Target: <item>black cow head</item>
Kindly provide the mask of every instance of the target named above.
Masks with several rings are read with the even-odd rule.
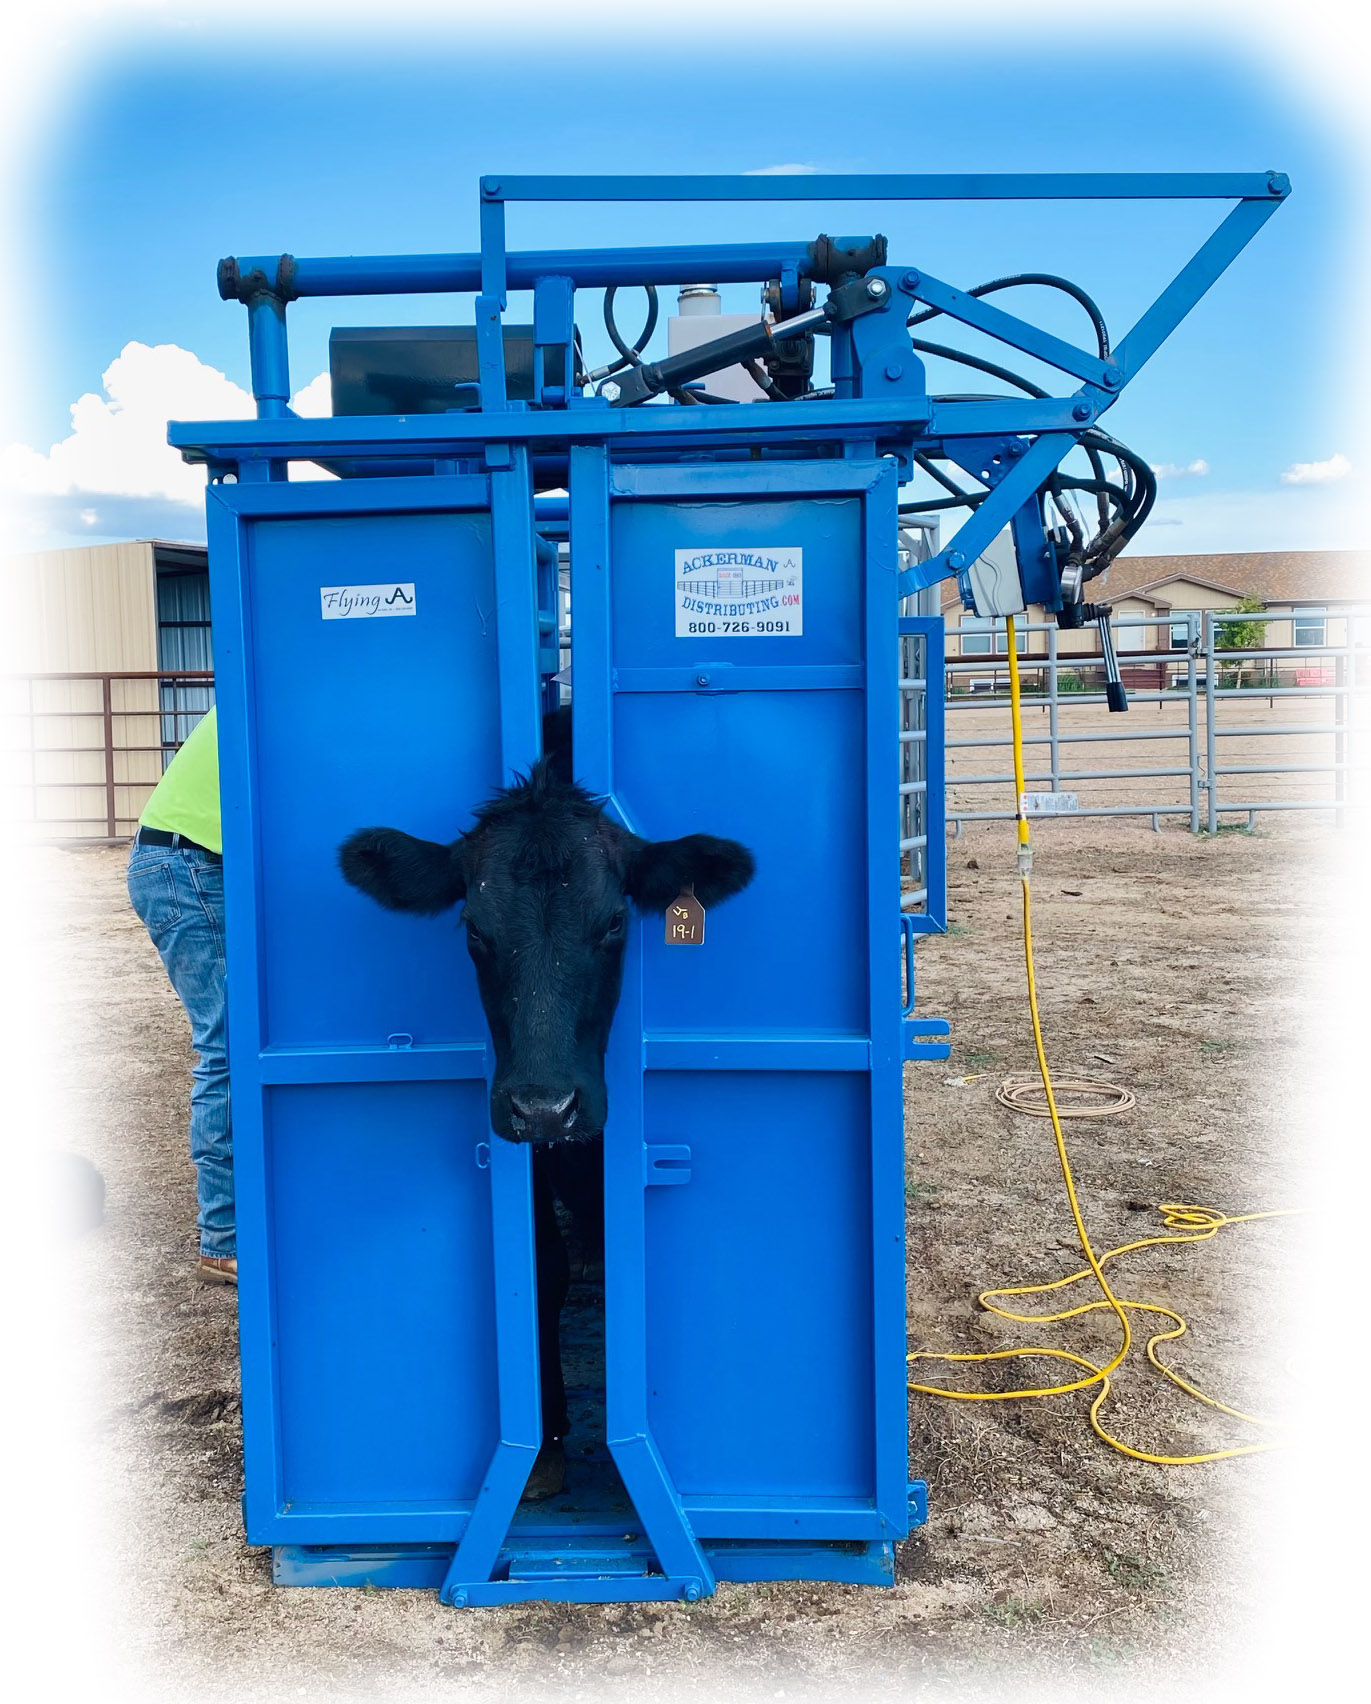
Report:
[[[477,825],[447,846],[388,828],[359,829],[339,849],[340,868],[347,881],[388,909],[434,915],[465,900],[463,923],[497,1057],[490,1104],[493,1130],[510,1140],[537,1142],[598,1136],[608,1110],[603,1058],[620,990],[629,902],[645,913],[662,913],[689,883],[706,909],[742,890],[753,877],[754,857],[740,842],[698,834],[661,842],[646,841],[609,820],[589,793],[557,775],[547,760],[477,811]]]

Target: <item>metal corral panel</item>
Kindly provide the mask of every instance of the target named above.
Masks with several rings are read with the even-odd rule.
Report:
[[[0,671],[64,674],[131,673],[158,669],[153,545],[144,541],[36,553],[14,558],[7,568],[9,615],[0,632]],[[6,681],[3,697],[5,751],[0,759],[0,775],[13,795],[13,818],[51,837],[90,835],[93,823],[104,823],[107,809],[104,698],[100,678]],[[130,833],[160,773],[157,681],[151,679],[121,679],[110,682],[108,738],[113,748],[114,833]]]

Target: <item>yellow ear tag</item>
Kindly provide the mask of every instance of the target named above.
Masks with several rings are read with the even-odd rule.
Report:
[[[670,945],[699,946],[704,944],[705,930],[705,909],[695,897],[693,885],[689,885],[671,904],[666,911],[665,944]]]

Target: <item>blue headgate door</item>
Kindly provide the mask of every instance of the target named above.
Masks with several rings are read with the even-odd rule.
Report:
[[[336,848],[358,826],[393,825],[445,842],[467,825],[471,808],[537,751],[537,631],[526,467],[485,476],[211,487],[209,510],[220,712],[248,1537],[270,1545],[454,1544],[502,1537],[538,1443],[536,1324],[528,1153],[491,1140],[487,1108],[488,1030],[454,922],[387,913],[344,884]]]
[[[889,460],[617,467],[589,447],[571,452],[573,711],[577,771],[631,829],[653,839],[700,831],[738,838],[755,851],[758,874],[745,892],[707,917],[704,946],[669,945],[661,919],[643,918],[633,934],[611,1050],[611,1114],[606,1136],[608,1411],[610,1447],[666,1567],[738,1578],[835,1576],[834,1541],[865,1544],[867,1579],[907,1530],[903,1168],[899,956],[896,469]]]

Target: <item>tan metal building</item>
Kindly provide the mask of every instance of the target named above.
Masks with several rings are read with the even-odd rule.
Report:
[[[213,701],[206,550],[201,546],[154,541],[134,541],[11,557],[0,566],[5,619],[0,637],[0,811],[16,831],[44,838],[120,838],[132,834],[144,804],[169,758]]]

